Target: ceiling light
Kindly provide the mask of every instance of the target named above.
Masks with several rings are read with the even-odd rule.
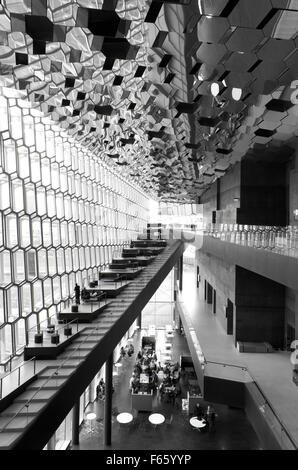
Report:
[[[219,94],[220,90],[220,88],[218,84],[218,83],[215,82],[211,84],[211,92],[214,97],[215,97]]]
[[[202,0],[198,0],[198,5],[201,16],[203,14],[202,7]]]
[[[240,88],[233,88],[232,91],[232,96],[235,101],[239,101],[241,99],[242,93],[242,89]]]

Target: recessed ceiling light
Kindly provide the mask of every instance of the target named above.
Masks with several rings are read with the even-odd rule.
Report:
[[[241,99],[242,93],[242,89],[240,88],[233,88],[232,91],[232,96],[235,101],[239,101]]]
[[[216,97],[219,93],[220,89],[218,83],[215,82],[211,84],[211,92],[214,97]]]

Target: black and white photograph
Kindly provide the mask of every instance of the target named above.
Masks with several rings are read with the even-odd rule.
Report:
[[[89,453],[104,468],[121,465],[127,468],[202,465],[202,458],[241,452],[237,465],[245,464],[245,456],[267,455],[265,451],[298,451],[298,0],[0,0],[0,452],[33,451],[35,456],[68,456],[88,464]]]

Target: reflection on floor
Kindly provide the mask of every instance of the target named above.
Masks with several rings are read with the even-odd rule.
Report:
[[[218,416],[214,431],[203,433],[193,429],[189,423],[190,416],[181,410],[181,399],[176,407],[169,403],[161,402],[157,393],[154,400],[154,412],[160,412],[168,419],[173,416],[171,424],[164,424],[160,426],[154,427],[148,421],[149,413],[139,413],[130,425],[120,425],[116,420],[117,414],[121,412],[132,412],[129,390],[129,382],[140,342],[140,333],[134,338],[135,353],[131,358],[125,357],[122,361],[123,365],[119,370],[119,375],[114,377],[113,414],[112,446],[108,449],[131,449],[135,450],[139,449],[150,450],[158,449],[171,450],[193,450],[197,449],[206,450],[235,449],[259,449],[260,445],[256,435],[242,410],[231,409],[223,405],[214,405],[215,409]],[[103,443],[103,401],[98,401],[87,409],[86,413],[93,411],[97,414],[97,419],[91,423],[86,421],[82,428],[80,435],[80,445],[72,448],[84,450],[105,450]],[[179,360],[180,355],[190,355],[185,338],[176,333],[173,342],[173,348],[172,361]],[[186,398],[186,389],[183,377],[181,383],[183,393],[181,398]]]

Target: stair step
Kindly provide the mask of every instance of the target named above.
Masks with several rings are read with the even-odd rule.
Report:
[[[5,431],[1,433],[0,434],[0,449],[4,450],[9,448],[18,437],[19,437],[20,433],[16,432],[11,432]]]

